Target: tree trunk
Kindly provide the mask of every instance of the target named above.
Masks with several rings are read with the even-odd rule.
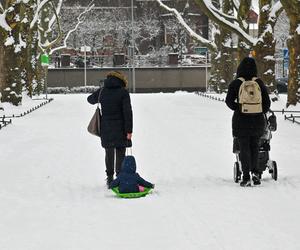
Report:
[[[292,105],[296,105],[299,101],[300,103],[300,31],[297,32],[297,28],[300,27],[300,22],[299,13],[298,15],[294,15],[290,16],[290,39],[288,40],[289,58],[289,68],[288,91],[288,95],[287,106]]]
[[[2,94],[4,88],[5,76],[5,71],[6,67],[5,69],[4,58],[4,48],[2,39],[0,39],[0,93]],[[1,32],[0,33],[2,36]],[[1,103],[1,99],[0,101]]]
[[[33,43],[34,35],[37,29],[37,26],[34,26],[34,28],[30,29],[29,25],[33,19],[33,9],[31,8],[26,7],[26,13],[28,21],[29,21],[28,24],[23,26],[23,36],[27,43],[27,48],[23,51],[24,59],[25,78],[25,86],[27,91],[28,97],[29,95],[32,99],[33,93],[33,83],[35,78],[35,74],[34,69],[36,65],[34,56],[36,52],[35,52]],[[33,1],[30,1],[30,7],[33,3]]]
[[[216,32],[213,34],[215,43],[220,50],[221,51],[211,51],[211,68],[210,73],[209,86],[210,90],[212,90],[218,93],[222,92],[221,91],[220,86],[222,84],[221,69],[222,68],[221,63],[221,55],[222,57],[221,48],[222,41],[221,32],[221,27],[217,24],[213,24],[215,28]],[[220,9],[220,2],[217,0],[213,3],[216,8]],[[220,32],[217,31],[219,30]]]
[[[11,7],[12,11],[8,12],[6,16],[7,23],[12,27],[12,31],[10,33],[10,38],[14,40],[12,44],[4,47],[4,63],[7,68],[6,71],[6,78],[4,82],[4,85],[2,93],[2,102],[9,102],[13,104],[13,105],[17,105],[21,104],[22,98],[22,67],[21,69],[22,63],[21,50],[20,37],[19,37],[21,29],[21,22],[15,19],[17,15],[19,16],[21,9],[21,4],[12,0],[7,2],[7,6]],[[20,47],[16,46],[20,44]]]
[[[272,0],[260,0],[260,7],[261,11],[260,13],[259,24],[258,37],[262,37],[261,38],[256,45],[254,49],[254,56],[256,59],[258,71],[258,75],[264,82],[271,92],[275,89],[275,58],[274,58],[276,42],[274,38],[274,30],[275,22],[270,17],[270,9],[272,5]],[[261,8],[264,6],[269,6],[269,8]]]
[[[249,28],[247,27],[246,29],[244,26],[244,23],[248,16],[249,11],[251,6],[251,0],[241,0],[238,12],[238,18],[240,26],[240,27],[244,27],[244,30],[248,33],[249,32]],[[250,52],[252,48],[252,45],[250,45],[245,42],[239,38],[238,46],[237,53],[238,51],[238,55],[237,62],[240,63],[245,57],[249,56]]]
[[[232,33],[227,31],[222,26],[220,29],[220,38],[221,42],[220,47],[221,51],[220,66],[221,81],[219,85],[219,88],[221,93],[226,91],[230,82],[232,81],[233,77],[234,70],[236,67],[236,61],[234,58],[233,50],[232,45]],[[233,13],[233,9],[232,2],[228,0],[226,0],[222,2],[222,9],[223,13],[230,15],[234,14]]]
[[[288,44],[289,54],[289,65],[288,88],[288,92],[287,107],[290,105],[296,105],[300,100],[300,41],[300,15],[299,17],[300,9],[300,2],[298,1],[284,0],[280,0],[286,12],[290,22],[290,26],[289,37],[287,44]]]
[[[221,61],[221,53],[217,51],[211,51],[211,68],[210,72],[209,85],[210,89],[214,90],[215,92],[220,93],[221,73],[220,75]],[[215,37],[215,41],[217,45],[217,42],[219,34],[218,33]]]
[[[217,93],[221,93],[226,91],[230,82],[232,81],[233,77],[234,68],[236,67],[234,57],[232,46],[232,33],[227,30],[223,27],[215,24],[216,30],[220,31],[215,33],[215,37],[214,39],[216,44],[220,51],[211,51],[211,66],[212,64],[211,70],[209,84],[212,89]],[[226,0],[222,2],[222,11],[226,14],[232,14],[233,10],[233,5],[232,7],[231,1]],[[213,5],[217,8],[220,8],[220,3],[215,1]]]
[[[2,97],[3,97],[4,92],[3,94],[5,87],[6,89],[6,67],[4,59],[5,59],[5,49],[4,45],[7,35],[7,31],[1,28],[0,29],[0,92]],[[6,7],[6,3],[4,2],[2,2],[4,8]],[[3,103],[4,99],[2,98],[1,98],[0,102],[1,100]]]
[[[45,70],[42,66],[40,61],[41,53],[49,53],[50,47],[47,52],[46,50],[45,52],[41,51],[39,47],[38,46],[38,41],[34,39],[35,40],[34,42],[36,50],[35,58],[36,62],[36,79],[33,81],[35,82],[34,93],[39,95],[41,93],[45,91],[45,77],[46,75]],[[49,25],[49,21],[50,5],[46,4],[41,12],[41,27],[45,31],[41,33],[41,43],[43,44],[48,42],[51,36],[51,32],[50,34],[48,30]]]
[[[22,96],[22,90],[20,64],[20,58],[15,54],[15,50],[14,46],[8,46],[5,50],[5,57],[4,61],[7,68],[7,71],[5,85],[2,95],[3,93],[2,100],[4,102],[9,102],[16,106],[20,104],[21,104]]]

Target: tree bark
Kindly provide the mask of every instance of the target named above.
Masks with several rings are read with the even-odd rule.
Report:
[[[35,77],[35,72],[34,70],[36,66],[35,59],[34,54],[35,56],[34,43],[33,45],[34,36],[37,31],[37,27],[35,24],[34,28],[30,29],[29,25],[33,18],[33,14],[34,16],[33,9],[29,7],[33,5],[33,1],[31,0],[28,6],[24,6],[26,9],[26,15],[28,20],[28,24],[23,26],[22,34],[24,38],[24,39],[27,43],[27,47],[26,48],[23,52],[24,62],[23,68],[25,69],[25,86],[27,91],[27,95],[32,98],[33,94],[33,84]]]
[[[7,31],[3,29],[0,26],[0,92],[2,97],[3,97],[3,92],[6,86],[6,67],[4,59],[5,57],[4,43],[6,39],[7,35]],[[6,5],[6,3],[5,2],[2,2],[4,9]],[[0,102],[1,100],[3,103],[3,100],[5,99],[1,98]]]
[[[258,35],[261,39],[258,42],[254,48],[254,56],[256,59],[258,71],[258,75],[264,82],[271,92],[275,90],[276,86],[275,85],[275,58],[274,58],[276,42],[274,36],[274,30],[275,22],[270,16],[270,12],[272,5],[272,0],[260,0],[260,9],[261,9],[259,21],[259,26]],[[267,5],[270,8],[266,8]],[[261,7],[265,6],[265,8]]]
[[[287,0],[280,0],[289,18],[290,24],[290,33],[289,31],[290,36],[287,43],[289,51],[289,66],[288,87],[288,92],[287,107],[290,105],[295,105],[300,102],[300,15],[299,17],[300,9],[300,2]]]
[[[245,20],[247,19],[248,15],[251,5],[251,0],[241,0],[238,12],[238,18],[240,26],[241,27],[243,27],[246,32],[249,33],[249,27],[245,28],[244,25]],[[252,48],[252,45],[247,44],[246,42],[240,39],[240,36],[239,38],[237,54],[237,59],[238,63],[246,57],[249,56],[250,52]]]
[[[2,102],[9,102],[14,105],[18,105],[21,103],[22,97],[21,71],[21,62],[20,51],[16,50],[15,44],[20,42],[19,37],[21,26],[20,22],[15,20],[16,15],[20,14],[20,4],[16,3],[16,2],[12,0],[7,3],[10,7],[13,7],[13,10],[9,12],[6,16],[7,23],[13,28],[11,32],[10,37],[14,39],[14,43],[10,45],[4,47],[4,63],[7,68],[6,71],[6,78],[4,83],[4,87],[2,93]]]
[[[235,63],[232,45],[232,33],[227,30],[223,27],[216,24],[216,30],[219,30],[221,32],[215,34],[214,40],[220,51],[211,51],[211,75],[209,83],[210,86],[215,92],[220,93],[225,92],[233,78],[233,73],[236,66]],[[233,14],[233,7],[230,0],[223,1],[221,6],[216,2],[214,2],[214,6],[219,9],[221,8],[223,13],[228,14]]]
[[[221,81],[219,84],[220,92],[225,92],[225,90],[227,90],[229,83],[232,81],[233,77],[234,70],[236,67],[236,61],[234,58],[234,56],[232,44],[232,33],[227,31],[222,26],[220,29],[220,38],[221,42],[220,46],[221,50],[220,67]],[[232,2],[228,0],[224,0],[222,3],[222,11],[226,14],[233,14],[234,10],[233,9]]]
[[[4,62],[4,48],[2,38],[1,36],[0,41],[0,90],[1,96],[4,88],[5,76],[5,70],[6,68]],[[1,31],[0,34],[2,36]],[[1,103],[1,99],[0,101]]]
[[[300,24],[300,20],[299,15],[294,15],[290,17],[290,33],[291,37],[288,41],[289,57],[289,69],[288,90],[288,95],[287,106],[291,105],[295,105],[300,102],[300,35],[296,30]]]

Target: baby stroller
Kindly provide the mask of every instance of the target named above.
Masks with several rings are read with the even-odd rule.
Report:
[[[263,172],[267,169],[271,175],[272,179],[277,180],[278,174],[277,165],[276,161],[270,160],[269,152],[270,150],[270,141],[272,137],[272,132],[276,131],[277,127],[276,118],[273,111],[269,110],[269,111],[265,116],[266,121],[266,125],[263,136],[260,139],[259,146],[258,167],[260,172],[259,173],[259,177],[261,178]],[[238,139],[234,137],[233,146],[233,153],[236,154],[236,161],[234,164],[234,182],[238,183],[241,179],[242,175],[242,171],[240,158],[239,153],[240,153],[239,148]]]

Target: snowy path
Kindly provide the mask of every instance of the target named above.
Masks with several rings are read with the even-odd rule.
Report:
[[[112,250],[116,249],[135,250],[208,250],[215,249],[300,250],[300,166],[299,162],[300,128],[278,117],[279,131],[275,133],[271,143],[271,155],[277,162],[279,169],[279,180],[275,183],[267,173],[261,186],[250,188],[241,188],[232,181],[232,168],[234,160],[230,125],[231,113],[222,102],[213,101],[193,94],[179,93],[175,94],[147,94],[132,95],[132,102],[134,113],[133,153],[136,157],[139,174],[157,185],[154,193],[144,198],[132,200],[118,199],[104,187],[104,154],[97,138],[86,133],[86,126],[95,108],[86,103],[86,95],[55,95],[53,102],[27,116],[17,120],[0,132],[0,250]]]

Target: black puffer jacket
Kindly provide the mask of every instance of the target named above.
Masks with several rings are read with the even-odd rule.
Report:
[[[263,113],[250,115],[241,113],[240,110],[238,97],[239,89],[243,81],[236,79],[230,83],[227,94],[226,99],[226,103],[228,107],[234,111],[232,119],[232,130],[233,136],[237,137],[246,136],[262,136],[264,130],[265,124],[265,119],[264,114],[269,110],[270,106],[270,100],[267,89],[261,79],[256,79],[256,81],[259,85],[261,89],[262,97],[262,103]],[[253,78],[246,78],[247,81]]]
[[[100,97],[100,101],[102,110],[101,131],[101,141],[102,147],[106,148],[127,147],[131,147],[132,144],[131,141],[127,140],[127,133],[132,133],[133,121],[132,114],[132,110],[130,98],[128,91],[125,88],[125,83],[120,79],[113,76],[109,76],[104,82],[104,87],[102,90]],[[101,89],[99,89],[90,95],[87,99],[90,104],[94,104],[98,103],[98,99],[99,93]]]

